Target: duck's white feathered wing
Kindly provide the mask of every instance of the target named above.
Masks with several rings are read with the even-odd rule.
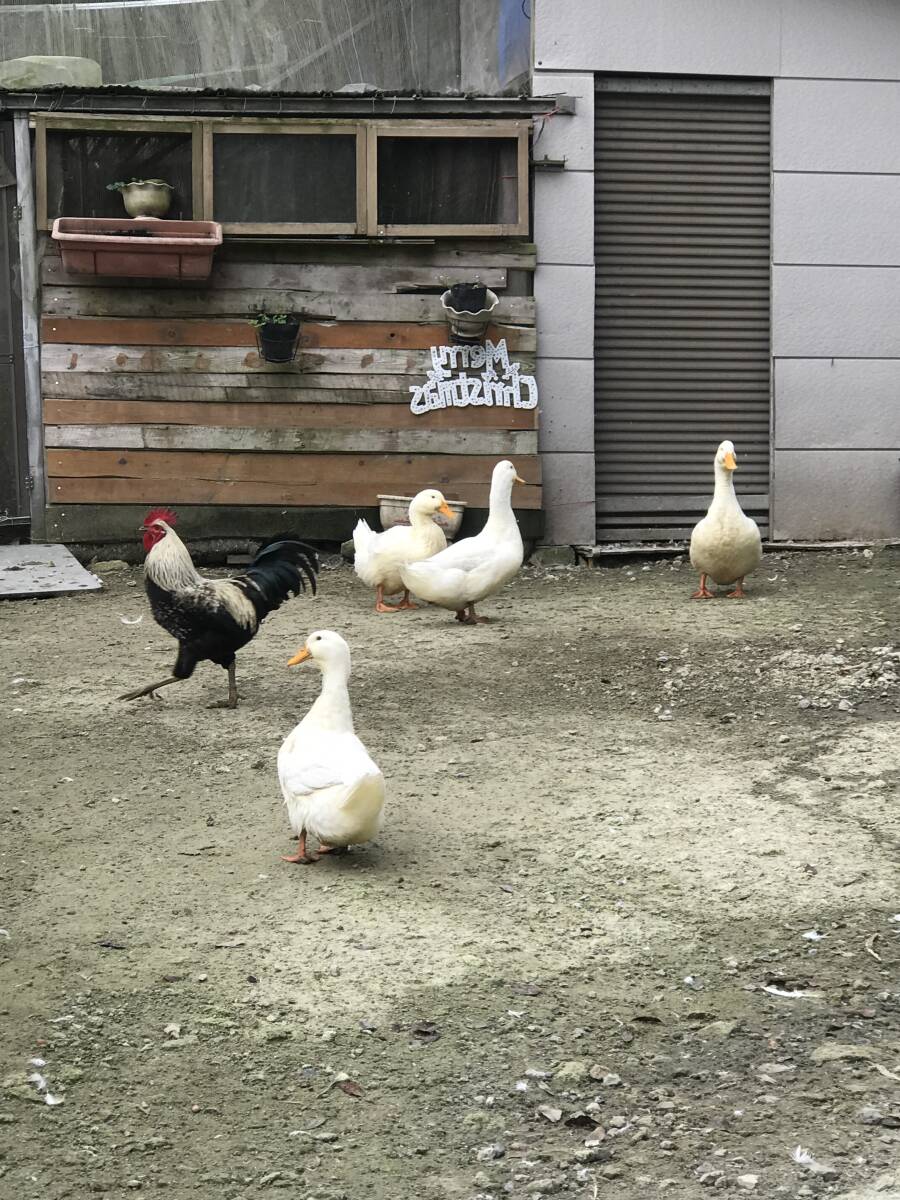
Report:
[[[291,824],[296,833],[308,832],[329,845],[350,845],[370,840],[380,827],[384,798],[384,778],[357,736],[351,732],[318,734],[310,739],[298,728],[284,741],[278,756],[278,775]]]

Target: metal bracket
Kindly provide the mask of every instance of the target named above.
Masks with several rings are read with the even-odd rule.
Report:
[[[552,159],[545,156],[541,159],[534,159],[531,164],[535,170],[542,171],[556,171],[565,170],[567,159]]]

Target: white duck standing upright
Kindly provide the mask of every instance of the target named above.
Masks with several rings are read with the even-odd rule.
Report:
[[[477,535],[457,542],[427,560],[405,565],[399,569],[404,587],[430,602],[455,611],[457,620],[466,624],[485,623],[489,618],[475,615],[474,604],[495,592],[518,573],[524,559],[524,547],[510,500],[514,483],[523,483],[511,461],[505,460],[496,465],[492,474],[488,518],[484,527]]]
[[[419,607],[410,601],[408,591],[404,589],[399,571],[401,564],[426,559],[446,548],[447,542],[444,532],[432,517],[438,512],[451,519],[454,515],[441,492],[433,488],[419,492],[409,505],[410,526],[394,526],[380,533],[373,531],[364,519],[359,520],[354,531],[354,570],[361,580],[376,590],[375,612],[388,613]],[[384,594],[393,595],[403,590],[403,596],[399,605],[389,605],[384,602]]]
[[[696,525],[692,533],[690,547],[691,563],[700,574],[700,586],[691,598],[698,599],[712,598],[714,594],[706,585],[709,578],[722,585],[736,583],[735,589],[727,595],[731,598],[743,598],[743,579],[758,566],[762,557],[761,535],[757,524],[743,513],[734,490],[733,473],[737,468],[734,444],[726,440],[719,445],[715,458],[715,486],[713,499],[706,516]]]
[[[309,834],[319,840],[318,854],[371,840],[381,827],[385,790],[383,775],[355,733],[348,689],[351,666],[350,648],[340,635],[328,629],[312,632],[303,647],[288,663],[293,666],[311,658],[322,673],[322,691],[304,718],[285,739],[278,753],[277,770],[290,823],[299,844],[297,853],[283,858],[290,863],[317,862],[317,854],[307,854],[306,844]]]

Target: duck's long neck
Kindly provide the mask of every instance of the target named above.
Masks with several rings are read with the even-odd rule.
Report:
[[[715,468],[715,489],[713,493],[713,500],[712,509],[731,509],[738,504],[738,499],[734,491],[734,472],[716,463]]]
[[[421,530],[433,524],[432,515],[419,509],[412,505],[409,510],[410,524],[413,529]]]
[[[518,529],[511,503],[511,496],[512,484],[506,480],[492,480],[489,501],[489,516],[484,530],[497,534],[507,533],[510,529]]]
[[[353,720],[348,688],[350,671],[349,664],[331,663],[324,667],[322,674],[322,686],[320,694],[309,711],[308,719],[322,728],[332,732],[354,732]]]

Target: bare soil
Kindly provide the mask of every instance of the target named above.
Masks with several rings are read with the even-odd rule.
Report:
[[[8,1200],[165,1195],[182,1200],[248,1200],[280,1189],[302,1200],[651,1195],[900,1196],[900,902],[897,890],[898,685],[897,610],[900,557],[873,552],[767,556],[746,601],[690,602],[695,576],[680,560],[602,568],[531,568],[484,608],[491,625],[463,628],[441,609],[379,617],[347,566],[323,570],[320,598],[286,604],[238,657],[239,711],[207,710],[226,690],[225,673],[207,664],[156,702],[117,703],[117,693],[168,674],[174,645],[150,619],[137,570],[108,573],[103,594],[0,603],[0,711],[4,720],[0,841],[2,845],[0,1196]],[[277,746],[318,692],[316,671],[285,664],[314,627],[338,629],[353,647],[356,727],[388,779],[388,809],[380,842],[305,868],[280,861],[292,846],[274,772]],[[62,1104],[48,1105],[33,1072]],[[791,1159],[801,1145],[818,1166]]]

